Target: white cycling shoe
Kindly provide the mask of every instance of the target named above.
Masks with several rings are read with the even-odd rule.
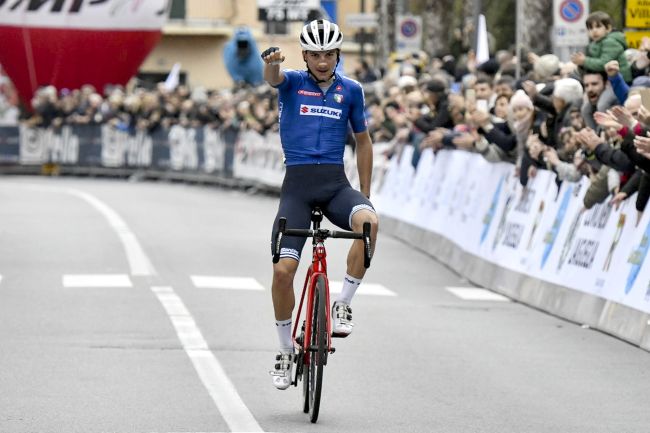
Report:
[[[352,311],[349,304],[341,301],[337,301],[333,304],[332,311],[332,337],[344,338],[351,334],[354,326],[352,322]]]
[[[276,355],[276,361],[275,368],[269,372],[272,376],[273,384],[278,390],[284,390],[290,387],[292,382],[292,372],[295,356],[293,353],[280,353]]]

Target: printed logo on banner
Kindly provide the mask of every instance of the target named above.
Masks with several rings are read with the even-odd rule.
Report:
[[[506,203],[497,228],[496,234],[493,240],[492,250],[495,250],[498,243],[502,236],[505,231],[507,219],[507,217],[510,211],[512,204],[514,200],[514,194],[510,194],[506,199]]]
[[[614,237],[612,241],[606,258],[603,267],[603,271],[609,271],[612,259],[617,246],[623,232],[626,220],[626,214],[621,213],[618,220]]]
[[[71,126],[64,126],[58,134],[51,130],[46,130],[41,138],[49,142],[50,161],[54,163],[69,164],[77,164],[79,157],[79,137],[73,133]]]
[[[150,135],[143,131],[138,131],[134,137],[128,133],[114,128],[108,125],[103,125],[101,131],[102,153],[102,165],[109,167],[121,167],[125,166],[138,167],[148,167],[152,165],[153,147],[153,141]]]
[[[520,199],[516,207],[515,206],[515,211],[523,213],[529,213],[533,200],[536,194],[536,190],[529,188],[524,188],[521,195]]]
[[[565,240],[558,264],[557,270],[560,271],[564,263],[569,252],[575,236],[578,229],[580,220],[584,212],[584,208],[578,212],[573,221],[571,225],[567,236]]]
[[[572,225],[565,243],[558,265],[559,271],[565,263],[568,253],[568,264],[586,269],[591,269],[593,263],[599,248],[600,242],[598,233],[605,229],[610,216],[612,212],[612,206],[606,203],[601,203],[596,205],[586,212],[582,209],[577,215]],[[581,233],[583,237],[579,237],[574,245],[573,241],[580,229],[580,221],[584,214],[584,219],[582,226],[590,230]]]
[[[629,257],[628,262],[632,264],[627,280],[625,290],[625,294],[628,294],[632,288],[647,254],[650,240],[650,224],[649,222],[638,248],[635,249]]]
[[[601,230],[604,229],[610,216],[614,207],[606,203],[601,203],[594,206],[587,214],[585,218],[584,225],[585,227],[589,227]]]
[[[481,246],[487,235],[493,219],[501,192],[502,187],[504,182],[504,176],[502,176],[493,195],[492,201],[490,207],[483,220],[483,229],[480,240]]]
[[[576,242],[576,246],[568,262],[569,264],[581,267],[586,269],[590,269],[593,263],[600,242],[590,239],[585,239],[581,238]]]
[[[205,172],[210,173],[225,169],[225,146],[218,131],[207,127],[204,133],[204,166],[203,168]]]
[[[560,206],[557,212],[552,228],[546,235],[544,241],[546,244],[542,257],[541,268],[543,269],[548,258],[549,257],[563,221],[568,207],[573,190],[573,185],[570,185],[565,192]]]
[[[40,164],[49,162],[63,164],[74,164],[78,163],[79,157],[79,137],[72,130],[71,126],[64,126],[59,133],[55,133],[53,129],[32,128],[22,127],[19,140],[20,146],[20,159],[21,164]]]
[[[152,164],[153,142],[151,136],[144,131],[138,131],[134,137],[129,136],[127,140],[126,155],[127,163],[129,166],[138,167],[148,167]]]
[[[536,214],[529,238],[526,250],[530,251],[532,246],[532,242],[537,229],[541,221],[541,220],[543,213],[545,204],[544,200],[541,200],[541,201]]]
[[[518,222],[508,221],[503,231],[504,235],[501,244],[507,247],[514,249],[518,248],[525,230],[525,226]],[[519,200],[514,208],[514,212],[525,214],[529,213],[531,209],[532,203],[536,195],[536,190],[532,188],[524,188],[521,193]],[[506,207],[508,210],[511,206],[511,204],[514,200],[514,196],[510,196]],[[505,212],[500,226],[501,228],[507,216]],[[493,251],[496,247],[498,238],[495,238],[495,242],[493,246]],[[497,236],[500,236],[499,230]]]
[[[477,184],[475,179],[472,179],[471,183],[467,189],[461,213],[461,222],[466,223],[471,216],[474,216],[476,210],[473,204],[478,202],[475,196],[477,188]]]
[[[198,153],[198,145],[196,135],[196,130],[192,128],[184,128],[178,125],[174,125],[170,130],[169,135],[170,157],[170,164],[172,169],[177,170],[189,169],[197,171],[199,162]]]
[[[513,249],[517,249],[519,245],[525,229],[524,225],[517,223],[510,222],[506,225],[503,238],[502,245],[509,247]],[[492,248],[495,249],[495,247]]]

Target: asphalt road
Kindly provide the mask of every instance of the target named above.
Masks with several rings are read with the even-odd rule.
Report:
[[[277,198],[191,185],[72,178],[0,177],[0,433],[32,432],[208,432],[231,431],[334,432],[649,432],[650,418],[646,405],[650,389],[650,354],[614,338],[506,300],[465,300],[447,289],[471,285],[428,256],[382,233],[373,264],[364,282],[369,293],[358,293],[353,303],[355,330],[351,338],[335,341],[337,350],[327,365],[319,423],[312,425],[301,411],[301,390],[276,391],[268,374],[277,347],[270,295],[270,225],[277,209]],[[342,280],[348,241],[330,240],[327,245],[331,280]]]

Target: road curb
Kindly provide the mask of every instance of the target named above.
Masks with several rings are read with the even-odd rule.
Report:
[[[590,327],[624,340],[650,352],[650,314],[623,305],[588,293],[542,281],[529,276],[504,268],[465,251],[445,237],[391,217],[381,215],[381,231],[397,237],[416,248],[430,255],[467,279],[472,283],[504,295],[514,300],[573,322]]]

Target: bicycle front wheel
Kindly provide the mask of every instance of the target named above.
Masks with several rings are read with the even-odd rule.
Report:
[[[316,282],[316,291],[312,313],[312,320],[309,356],[309,362],[307,376],[308,385],[309,411],[311,423],[315,423],[318,419],[321,396],[323,375],[324,367],[327,361],[327,355],[328,333],[326,317],[327,302],[326,293],[326,284],[324,276],[318,274]]]

